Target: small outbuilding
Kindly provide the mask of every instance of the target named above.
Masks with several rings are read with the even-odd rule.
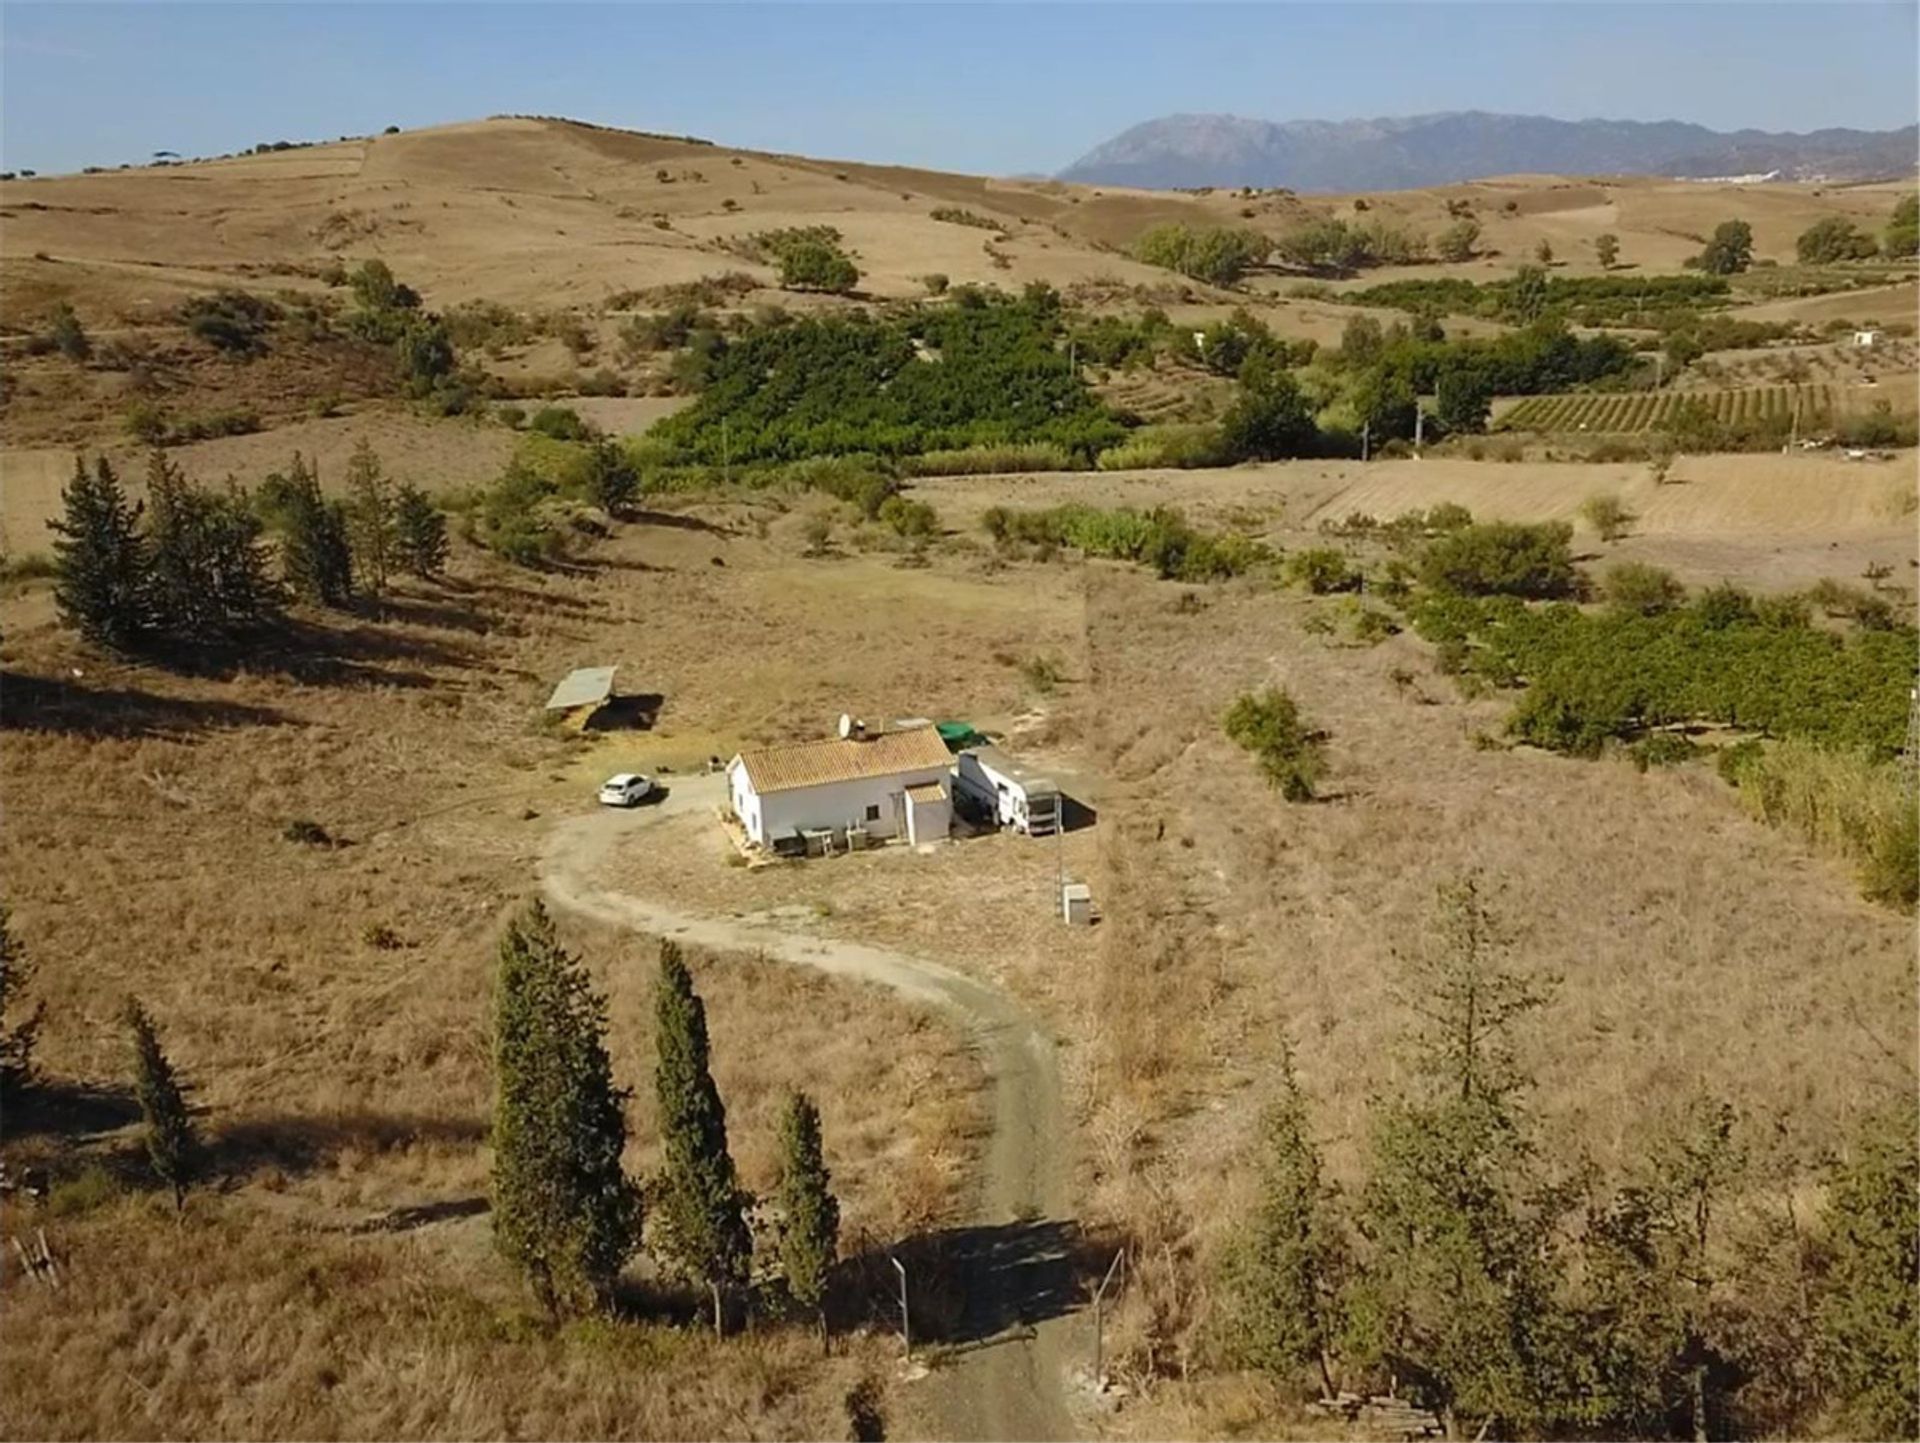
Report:
[[[1870,328],[1857,330],[1853,334],[1853,344],[1858,348],[1875,349],[1880,345],[1884,333],[1877,329]]]
[[[759,847],[805,846],[807,835],[826,833],[848,845],[903,836],[917,844],[945,838],[951,826],[950,768],[953,760],[938,730],[930,722],[875,731],[844,720],[840,737],[741,751],[727,765],[730,804],[749,841]]]

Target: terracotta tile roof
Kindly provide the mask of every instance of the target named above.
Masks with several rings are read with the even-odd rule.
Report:
[[[907,797],[917,804],[935,803],[944,800],[946,795],[945,790],[939,782],[908,786],[905,790]]]
[[[947,768],[953,759],[941,737],[932,725],[875,734],[864,740],[834,738],[743,751],[736,757],[755,792],[761,794],[860,779]]]

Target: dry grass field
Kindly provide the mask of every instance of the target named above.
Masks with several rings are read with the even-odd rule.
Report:
[[[270,648],[168,668],[109,659],[60,628],[44,580],[0,585],[0,861],[15,934],[37,962],[46,1092],[6,1118],[0,1161],[52,1176],[47,1204],[0,1198],[0,1236],[44,1226],[72,1281],[63,1293],[14,1287],[0,1316],[0,1436],[846,1437],[848,1393],[871,1389],[894,1437],[953,1433],[968,1355],[915,1388],[881,1319],[834,1340],[775,1325],[715,1345],[640,1262],[627,1278],[635,1319],[547,1328],[493,1250],[487,1213],[492,948],[506,910],[533,894],[546,843],[614,770],[681,779],[744,745],[825,735],[837,716],[966,718],[1055,769],[1095,818],[1057,843],[1005,835],[748,869],[705,814],[664,814],[590,880],[687,916],[754,920],[806,940],[884,948],[954,968],[1056,1040],[1071,1128],[1041,1165],[1089,1235],[1125,1234],[1140,1267],[1112,1320],[1109,1356],[1134,1393],[1080,1429],[1115,1436],[1275,1436],[1295,1427],[1259,1385],[1194,1373],[1215,1257],[1250,1188],[1245,1156],[1288,1038],[1335,1181],[1359,1177],[1368,1099],[1403,1076],[1408,1009],[1396,990],[1442,884],[1478,874],[1524,965],[1558,982],[1523,1050],[1553,1152],[1615,1167],[1692,1094],[1725,1096],[1754,1136],[1769,1185],[1815,1198],[1818,1165],[1876,1097],[1913,1081],[1912,923],[1860,900],[1844,866],[1748,816],[1708,766],[1635,769],[1508,747],[1505,697],[1467,700],[1416,637],[1350,642],[1346,598],[1308,598],[1262,577],[1188,588],[1113,564],[995,549],[979,521],[987,507],[1160,506],[1294,550],[1347,520],[1458,502],[1483,520],[1572,521],[1582,566],[1632,560],[1771,593],[1870,574],[1909,608],[1920,566],[1913,453],[1680,456],[1662,485],[1647,464],[1470,460],[1458,446],[1417,460],[1277,462],[1217,469],[982,475],[912,482],[939,532],[918,546],[821,492],[729,489],[662,497],[552,569],[515,569],[456,539],[451,577],[326,615],[298,609]],[[746,272],[714,309],[842,304],[783,292],[736,242],[769,226],[833,224],[865,272],[858,304],[922,295],[925,273],[1008,288],[1043,279],[1098,313],[1158,306],[1198,329],[1245,302],[1278,332],[1334,344],[1356,309],[1291,291],[1301,277],[1262,271],[1236,296],[1131,261],[1124,246],[1161,220],[1287,226],[1328,211],[1440,229],[1461,200],[1484,221],[1484,259],[1364,275],[1504,277],[1545,238],[1568,274],[1597,272],[1592,239],[1615,232],[1627,266],[1672,272],[1721,218],[1749,216],[1760,255],[1784,259],[1813,219],[1842,213],[1876,229],[1892,202],[1885,190],[1520,176],[1368,198],[1101,190],[757,153],[547,121],[503,119],[179,167],[0,183],[0,341],[11,367],[0,422],[0,551],[43,554],[76,446],[110,452],[138,497],[144,461],[125,436],[131,373],[26,351],[65,300],[101,341],[135,339],[171,365],[171,405],[260,407],[264,430],[170,449],[190,477],[255,481],[302,451],[332,490],[364,437],[396,479],[461,491],[498,475],[517,439],[498,419],[429,418],[333,352],[240,364],[195,353],[172,308],[220,286],[321,296],[329,262],[381,256],[437,310],[477,299],[584,326],[584,349],[546,330],[478,353],[491,373],[627,435],[676,408],[655,358],[627,365],[634,395],[574,397],[580,373],[616,359],[624,293]],[[942,1014],[871,985],[729,950],[693,956],[744,1182],[769,1186],[779,1099],[796,1085],[818,1097],[851,1250],[975,1221],[1002,1127],[990,1049]],[[179,1219],[140,1178],[118,1012],[128,993],[147,1004],[194,1089],[209,1170]],[[654,939],[569,915],[560,927],[605,989],[636,1174],[658,1163],[650,1069]],[[1321,799],[1284,804],[1220,728],[1233,698],[1283,684],[1330,741]],[[609,664],[648,722],[598,731],[542,718],[556,678]],[[1170,368],[1103,377],[1103,395],[1148,417],[1218,409],[1233,383]],[[1745,309],[1811,324],[1912,312],[1912,284]],[[1099,925],[1070,932],[1055,920],[1060,873],[1091,882]],[[1595,495],[1624,504],[1626,534],[1603,542],[1582,517]],[[1862,365],[1833,353],[1821,385],[1851,385]],[[324,827],[332,846],[288,839],[297,819]],[[967,208],[988,226],[933,220],[934,207]],[[1911,410],[1911,375],[1877,376]]]

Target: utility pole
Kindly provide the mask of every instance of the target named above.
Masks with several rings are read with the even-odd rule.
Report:
[[[1104,1389],[1103,1317],[1103,1297],[1124,1259],[1125,1253],[1123,1249],[1117,1252],[1092,1300],[1094,1327],[1093,1382],[1096,1392]]]
[[[1421,448],[1423,444],[1424,426],[1424,408],[1416,398],[1416,432],[1414,440],[1415,459],[1419,459]]]
[[[1370,459],[1370,421],[1363,421],[1362,442],[1362,458],[1363,464]]]
[[[889,1259],[899,1275],[900,1289],[900,1306],[903,1332],[904,1354],[907,1359],[911,1360],[911,1332],[906,1269],[896,1256],[889,1255]]]

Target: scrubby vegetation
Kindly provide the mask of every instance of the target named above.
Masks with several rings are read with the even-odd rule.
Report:
[[[1552,316],[1583,326],[1654,324],[1659,317],[1729,303],[1730,284],[1720,277],[1693,275],[1583,277],[1552,275],[1525,267],[1515,278],[1481,283],[1458,277],[1397,280],[1346,293],[1343,299],[1357,305],[1393,308],[1416,313],[1458,314],[1521,323]]]
[[[1261,543],[1237,533],[1212,535],[1198,531],[1174,508],[1158,508],[1145,512],[1128,508],[1102,509],[1071,503],[1047,509],[1027,511],[997,507],[987,510],[981,523],[998,544],[1028,545],[1046,552],[1068,546],[1088,556],[1130,561],[1151,567],[1161,578],[1194,581],[1222,580],[1269,561],[1273,554]]]
[[[1175,222],[1152,227],[1136,239],[1131,250],[1136,258],[1147,264],[1161,266],[1209,284],[1232,287],[1254,266],[1264,262],[1272,248],[1272,241],[1253,229],[1224,227],[1198,228]]]
[[[743,250],[753,258],[777,265],[783,288],[846,294],[857,285],[860,273],[852,257],[842,248],[840,231],[831,226],[817,225],[760,232],[748,237]]]

